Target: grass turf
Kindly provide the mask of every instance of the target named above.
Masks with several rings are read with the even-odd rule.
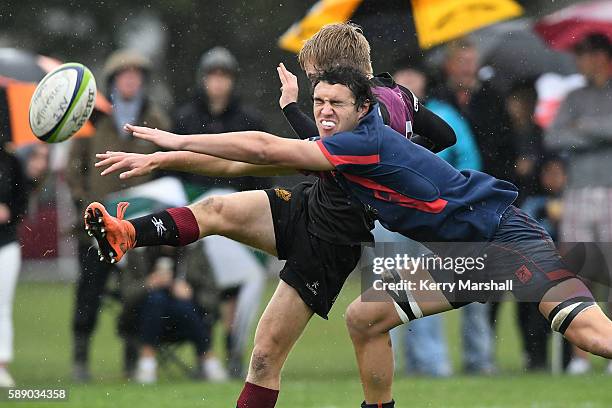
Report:
[[[175,370],[160,371],[160,383],[153,386],[143,386],[126,382],[121,375],[122,346],[115,332],[115,322],[119,307],[111,304],[103,310],[92,347],[91,366],[95,381],[90,385],[71,384],[70,373],[71,338],[70,327],[74,290],[72,285],[23,283],[18,286],[14,308],[15,332],[15,361],[10,368],[21,388],[66,388],[69,392],[69,401],[56,404],[63,407],[102,407],[113,406],[134,408],[143,407],[233,407],[243,384],[237,381],[221,384],[198,383],[186,379]],[[514,328],[513,305],[506,302],[502,308],[496,344],[500,374],[489,378],[458,375],[447,379],[434,379],[397,376],[394,391],[397,407],[612,407],[612,377],[598,374],[580,377],[554,377],[543,374],[527,374],[521,371],[520,345]],[[283,387],[277,407],[355,408],[359,406],[362,396],[352,349],[342,319],[342,312],[358,292],[358,284],[352,280],[343,291],[328,322],[315,317],[289,357],[283,373]],[[459,324],[456,311],[446,317],[450,351],[456,369],[460,366]],[[10,404],[4,401],[0,405],[22,407],[48,406],[48,403],[19,402]],[[594,359],[596,372],[601,372],[605,363],[602,359]],[[184,359],[192,359],[191,351],[186,348],[181,351]],[[223,344],[218,332],[216,344]]]

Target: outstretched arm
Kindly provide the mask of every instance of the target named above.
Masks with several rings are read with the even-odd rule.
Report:
[[[100,160],[94,165],[99,168],[106,168],[101,172],[102,176],[121,171],[118,178],[125,179],[146,175],[156,170],[165,170],[185,172],[215,177],[264,176],[294,174],[295,170],[277,166],[255,165],[247,163],[232,161],[197,153],[184,151],[172,151],[168,152],[158,152],[150,154],[143,154],[120,152],[108,152],[95,155]]]
[[[209,155],[225,159],[260,165],[271,165],[300,170],[324,171],[333,169],[332,165],[325,157],[321,150],[314,142],[284,138],[257,131],[247,131],[205,135],[177,135],[156,129],[130,125],[126,125],[126,129],[132,132],[134,136],[149,141],[167,149],[176,150],[185,150]]]

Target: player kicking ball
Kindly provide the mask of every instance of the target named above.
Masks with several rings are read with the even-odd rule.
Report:
[[[104,174],[120,171],[123,178],[145,174],[158,168],[222,176],[287,174],[299,170],[318,172],[319,180],[287,190],[252,191],[212,198],[187,207],[169,210],[128,221],[122,219],[121,207],[117,218],[110,216],[100,203],[92,203],[86,211],[86,225],[101,247],[103,260],[117,261],[134,246],[185,245],[207,235],[221,234],[287,260],[280,283],[259,322],[247,381],[236,406],[253,408],[274,407],[280,385],[280,371],[289,352],[314,312],[325,317],[348,274],[356,265],[362,249],[358,243],[372,241],[370,231],[374,217],[389,229],[420,241],[433,242],[477,241],[492,246],[527,240],[548,240],[545,231],[512,204],[518,195],[513,185],[476,171],[458,171],[426,149],[416,145],[384,124],[377,104],[370,103],[373,99],[367,77],[353,69],[337,67],[314,77],[314,116],[321,137],[311,141],[286,139],[260,132],[240,132],[217,135],[176,135],[156,129],[128,126],[135,136],[174,151],[145,155],[111,152],[99,155]],[[516,297],[539,296],[541,312],[551,320],[551,327],[585,350],[608,358],[612,356],[612,324],[593,302],[589,290],[567,270],[552,245],[534,245],[519,253],[503,253],[491,261],[488,275],[498,280],[512,279]],[[422,302],[418,293],[405,292],[387,302],[353,302],[347,312],[347,322],[356,353],[365,395],[364,407],[393,407],[391,390],[393,363],[388,331],[402,322],[461,306],[439,291]],[[530,269],[531,278],[523,282],[512,270],[517,258]],[[340,189],[331,188],[328,179],[333,177]]]

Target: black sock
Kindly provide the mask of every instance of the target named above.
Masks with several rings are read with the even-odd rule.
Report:
[[[367,405],[365,401],[362,402],[361,407],[362,408],[393,408],[395,407],[394,403],[395,404],[394,400],[389,401],[391,402],[381,403],[383,404],[376,403],[372,404],[368,404]]]
[[[136,247],[155,246],[162,245],[179,246],[179,232],[175,221],[168,211],[160,212],[133,219],[128,221],[135,227],[136,235]]]

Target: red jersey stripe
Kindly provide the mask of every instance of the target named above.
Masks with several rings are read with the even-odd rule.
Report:
[[[448,201],[440,198],[433,201],[424,201],[408,197],[405,196],[385,186],[363,177],[357,176],[351,174],[343,173],[343,176],[354,183],[361,185],[373,191],[374,197],[380,200],[394,203],[404,207],[417,209],[417,210],[429,213],[441,213],[447,205]]]
[[[379,155],[358,156],[346,155],[334,155],[327,150],[323,143],[321,139],[316,141],[316,142],[323,153],[330,163],[336,166],[344,164],[358,164],[360,165],[375,164],[379,163],[380,159]]]

